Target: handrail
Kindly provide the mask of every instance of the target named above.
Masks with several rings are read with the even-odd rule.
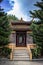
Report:
[[[29,59],[32,60],[32,53],[30,47],[28,45],[28,47]]]
[[[32,59],[32,53],[31,49],[34,49],[36,46],[36,44],[27,44],[27,48],[29,55],[31,61]]]

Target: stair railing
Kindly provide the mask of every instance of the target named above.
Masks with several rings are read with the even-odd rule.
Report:
[[[29,59],[32,60],[32,53],[29,45],[27,48],[28,49]]]

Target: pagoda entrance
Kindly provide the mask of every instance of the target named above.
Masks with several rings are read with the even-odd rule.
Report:
[[[26,32],[20,31],[16,31],[16,47],[26,47]]]

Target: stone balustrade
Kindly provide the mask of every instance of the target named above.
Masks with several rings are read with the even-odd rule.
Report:
[[[10,43],[8,46],[8,48],[10,48],[12,50],[10,56],[10,60],[13,60],[13,52],[15,48],[15,44],[14,43]]]
[[[34,49],[36,46],[36,44],[27,44],[27,47],[24,48],[27,48],[30,59],[31,61],[32,59],[32,54],[31,49]],[[12,50],[10,56],[10,60],[13,60],[13,53],[14,49],[16,49],[17,48],[18,49],[15,44],[13,43],[8,44],[10,45],[4,46],[10,48]],[[23,47],[18,47],[21,48]],[[1,46],[0,48],[2,48]]]
[[[29,55],[31,61],[32,59],[32,53],[31,49],[34,49],[36,46],[36,44],[27,44],[27,48]]]

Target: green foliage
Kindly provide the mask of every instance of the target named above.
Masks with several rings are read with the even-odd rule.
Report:
[[[42,11],[40,10],[35,10],[33,11],[34,12],[30,11],[31,15],[32,13],[31,17],[35,18],[39,18],[38,19],[43,21],[43,9]]]
[[[32,18],[37,18],[42,21],[43,21],[43,0],[40,2],[36,2],[36,4],[33,4],[38,7],[40,8],[38,10],[30,11],[30,13]]]
[[[11,54],[11,49],[10,49],[6,47],[2,47],[4,48],[0,48],[0,55],[1,57],[5,57],[9,58],[10,52]]]
[[[36,6],[40,8],[41,9],[43,9],[43,0],[40,1],[42,2],[37,2],[37,4],[33,4]]]
[[[33,56],[33,58],[39,58],[41,55],[41,50],[40,52],[41,48],[42,47],[37,46],[35,49],[31,49]]]
[[[9,20],[14,20],[12,21],[17,20],[19,19],[14,15],[7,15],[7,16]]]
[[[9,36],[11,32],[10,25],[9,21],[8,20],[7,15],[3,10],[0,6],[0,58],[1,56],[4,57],[2,56],[7,57],[10,55],[11,49],[10,49],[4,46],[7,45],[9,44]],[[2,48],[1,49],[1,47],[2,47]]]
[[[34,5],[40,8],[38,10],[30,11],[31,17],[38,20],[33,21],[32,25],[31,26],[33,33],[32,32],[33,36],[33,41],[36,45],[37,43],[37,46],[41,47],[41,50],[39,51],[42,51],[41,53],[43,56],[43,5],[43,1],[39,2],[38,2]],[[35,49],[34,52],[36,52]],[[38,50],[37,47],[36,49]]]
[[[0,46],[3,45],[1,46],[6,45],[7,45],[9,41],[9,36],[11,31],[9,22],[7,16],[7,14],[2,11],[4,10],[0,8]]]

